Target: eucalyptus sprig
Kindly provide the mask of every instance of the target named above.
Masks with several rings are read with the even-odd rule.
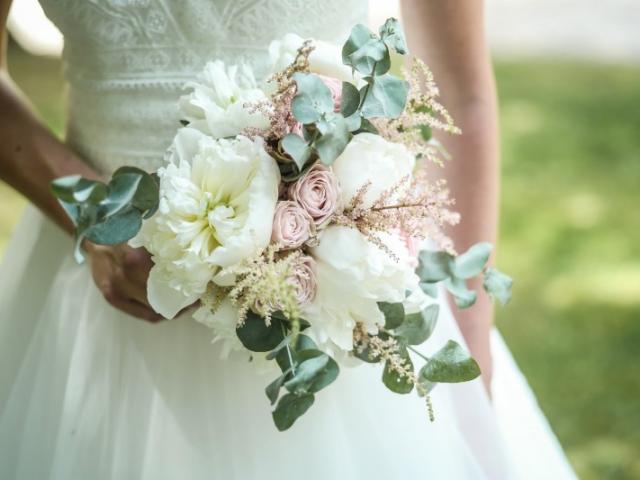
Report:
[[[396,19],[390,17],[380,29],[377,36],[361,23],[355,26],[342,49],[342,62],[351,68],[364,85],[359,86],[350,82],[343,82],[340,111],[336,111],[331,92],[318,75],[300,72],[293,75],[298,90],[291,104],[293,116],[303,125],[303,137],[292,132],[280,140],[280,149],[291,157],[295,169],[289,164],[280,164],[284,180],[294,180],[318,160],[329,167],[342,152],[354,135],[363,132],[378,132],[369,119],[377,117],[395,118],[401,115],[405,107],[409,85],[406,81],[388,73],[391,65],[390,48],[402,55],[408,51],[401,26]]]
[[[143,219],[150,218],[158,208],[159,200],[159,187],[157,177],[135,167],[122,167],[115,171],[108,184],[95,180],[91,180],[75,175],[58,178],[51,183],[51,191],[72,221],[75,227],[75,240],[74,255],[77,262],[81,263],[85,260],[81,248],[84,238],[96,244],[112,245],[126,242],[135,236],[141,228]]]

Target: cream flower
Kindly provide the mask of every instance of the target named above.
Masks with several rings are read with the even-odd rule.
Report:
[[[371,206],[380,196],[384,192],[412,174],[415,164],[415,156],[403,145],[390,142],[378,135],[367,133],[362,133],[355,136],[332,165],[332,169],[340,184],[343,204],[346,205],[366,183],[370,181],[370,186],[364,198],[364,207]]]
[[[179,104],[184,118],[190,122],[190,126],[210,135],[216,138],[228,137],[240,134],[247,128],[265,128],[269,127],[269,121],[262,112],[252,112],[247,108],[246,104],[268,100],[265,93],[258,87],[250,68],[246,66],[239,67],[235,65],[227,66],[221,60],[206,63],[198,82],[190,82],[186,86],[194,90],[189,94],[181,97]]]
[[[333,77],[345,81],[354,81],[354,76],[351,68],[343,64],[341,54],[341,49],[336,45],[317,40],[313,40],[314,49],[311,53],[309,59],[311,72],[328,77]],[[271,72],[274,73],[282,70],[292,63],[296,56],[297,50],[302,46],[304,39],[294,33],[289,33],[279,40],[272,41],[269,47],[269,53],[272,64]]]
[[[356,229],[340,226],[330,226],[321,233],[318,246],[310,251],[316,262],[317,293],[314,302],[303,313],[303,317],[311,322],[311,328],[319,342],[325,343],[329,340],[342,349],[348,351],[352,349],[352,332],[356,322],[362,322],[371,333],[377,332],[376,325],[384,323],[384,318],[378,307],[376,302],[403,302],[406,292],[415,290],[419,281],[407,259],[408,253],[401,238],[391,235],[381,235],[381,239],[390,248],[400,261],[391,258],[388,254],[372,244]]]
[[[215,140],[194,129],[184,128],[176,135],[169,164],[158,171],[160,182],[160,206],[158,212],[144,224],[140,234],[130,242],[135,246],[144,246],[151,253],[155,264],[151,271],[148,283],[148,294],[151,305],[157,312],[169,318],[199,298],[205,291],[209,280],[222,285],[230,280],[216,275],[221,268],[232,266],[247,258],[255,255],[267,246],[271,235],[273,214],[277,200],[280,177],[276,162],[265,152],[260,139],[254,141],[242,136],[232,140],[221,139]]]

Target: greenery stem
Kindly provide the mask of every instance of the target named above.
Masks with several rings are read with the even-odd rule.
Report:
[[[425,355],[418,351],[410,345],[407,345],[407,349],[408,349],[426,361],[430,361],[430,359],[426,356]]]

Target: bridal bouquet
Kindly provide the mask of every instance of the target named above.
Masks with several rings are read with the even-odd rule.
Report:
[[[104,244],[126,243],[149,250],[154,262],[148,281],[148,301],[157,312],[170,319],[191,305],[194,319],[214,329],[214,342],[221,342],[223,355],[242,350],[276,363],[281,372],[266,388],[277,429],[286,430],[313,405],[316,394],[336,380],[341,366],[359,361],[382,364],[382,382],[395,393],[406,394],[414,390],[426,398],[437,383],[470,381],[480,374],[478,365],[461,346],[451,340],[429,358],[417,349],[433,332],[439,312],[437,285],[442,284],[461,309],[473,305],[477,294],[467,288],[466,279],[482,274],[486,291],[504,303],[510,296],[511,279],[486,265],[492,246],[483,242],[458,256],[442,228],[457,221],[444,181],[432,180],[428,164],[441,164],[444,153],[432,136],[433,129],[459,133],[447,111],[438,102],[438,91],[428,68],[417,59],[402,79],[390,73],[392,51],[402,56],[408,52],[399,21],[389,18],[376,35],[363,25],[355,25],[341,51],[334,46],[289,34],[269,46],[272,68],[268,77],[257,81],[250,67],[210,61],[199,78],[188,85],[190,92],[178,101],[184,118],[169,150],[166,164],[153,175],[131,166],[117,170],[108,185],[74,176],[56,180],[51,187],[75,223],[79,258],[82,239]]]

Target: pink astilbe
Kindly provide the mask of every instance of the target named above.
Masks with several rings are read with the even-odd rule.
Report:
[[[372,184],[366,183],[360,188],[341,214],[334,218],[335,223],[357,229],[372,243],[397,260],[397,256],[382,241],[380,234],[390,232],[400,232],[402,236],[417,239],[429,238],[435,242],[443,249],[453,251],[452,241],[445,235],[443,229],[444,225],[455,225],[459,220],[459,215],[449,210],[455,201],[449,197],[445,181],[428,182],[424,168],[419,168],[412,178],[407,176],[382,193],[370,207],[365,206],[364,199]]]
[[[296,93],[297,88],[292,76],[298,72],[310,72],[309,57],[315,47],[310,40],[306,40],[297,51],[295,59],[283,70],[275,73],[267,81],[275,85],[275,90],[271,95],[269,100],[246,105],[249,112],[260,112],[268,118],[270,125],[267,130],[246,129],[245,134],[251,137],[258,136],[265,138],[267,147],[270,153],[282,153],[277,151],[277,141],[289,133],[299,131],[299,124],[291,112],[291,103]]]
[[[414,57],[412,63],[410,71],[403,69],[403,75],[409,83],[409,88],[405,110],[400,117],[394,119],[380,118],[372,120],[381,135],[391,141],[404,144],[410,150],[419,157],[427,159],[438,164],[442,164],[442,158],[447,156],[440,144],[433,139],[426,141],[423,131],[440,130],[452,134],[460,134],[461,130],[455,126],[453,119],[445,108],[438,102],[439,90],[429,69],[421,60]]]

